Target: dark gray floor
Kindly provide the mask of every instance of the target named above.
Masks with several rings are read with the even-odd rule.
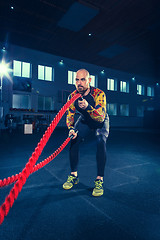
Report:
[[[107,144],[107,163],[105,173],[105,181],[104,185],[105,191],[104,196],[99,198],[95,198],[91,196],[94,181],[96,176],[95,147],[95,139],[91,136],[81,145],[81,157],[79,167],[79,173],[80,183],[72,190],[67,191],[63,190],[62,185],[69,173],[68,154],[68,146],[50,163],[42,169],[31,175],[27,181],[9,213],[0,227],[0,240],[30,240],[34,239],[57,240],[81,239],[130,240],[160,240],[160,234],[160,139],[160,134],[156,131],[144,131],[117,129],[111,129],[110,135]],[[12,134],[2,133],[0,140],[0,179],[10,176],[17,173],[22,170],[35,148],[42,135],[41,133],[32,135]],[[39,160],[40,161],[49,156],[63,141],[67,136],[67,132],[63,129],[56,129],[44,150]],[[13,185],[0,189],[0,205],[1,205]]]

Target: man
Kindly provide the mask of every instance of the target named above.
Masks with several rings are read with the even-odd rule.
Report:
[[[97,177],[95,181],[95,186],[92,193],[93,196],[99,196],[103,195],[104,190],[103,189],[103,182],[104,172],[106,160],[106,141],[108,137],[109,131],[109,120],[108,115],[106,112],[106,98],[105,93],[101,90],[94,87],[90,87],[91,78],[89,76],[89,72],[84,69],[79,69],[76,74],[76,79],[75,87],[76,85],[76,90],[70,94],[69,98],[73,97],[78,91],[81,94],[83,98],[77,99],[70,107],[67,112],[66,123],[68,127],[69,131],[69,136],[73,135],[71,142],[69,154],[70,156],[70,161],[71,173],[68,177],[67,181],[63,184],[63,188],[67,190],[72,188],[76,184],[78,184],[79,180],[77,172],[78,163],[79,159],[79,145],[85,137],[89,132],[89,131],[94,130],[97,140],[97,151],[96,155],[97,165]],[[81,114],[76,123],[74,122],[74,118],[76,110]]]

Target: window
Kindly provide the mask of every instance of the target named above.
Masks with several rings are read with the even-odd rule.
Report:
[[[68,84],[75,84],[76,72],[70,71],[68,71]]]
[[[74,84],[75,85],[76,72],[70,71],[68,71],[68,84]],[[94,75],[90,75],[91,81],[90,85],[94,87],[95,87],[96,81],[95,80],[95,76]]]
[[[21,77],[21,69],[22,71],[21,66],[21,62],[19,61],[14,60],[13,63],[13,74],[14,76],[18,76]]]
[[[31,96],[27,95],[13,94],[13,98],[12,105],[13,108],[28,109],[32,108],[31,107],[31,104],[30,97]]]
[[[129,93],[129,83],[125,81],[120,81],[120,91],[122,92]]]
[[[38,110],[44,110],[42,111],[49,110],[53,110],[54,109],[54,105],[53,98],[52,97],[38,96]]]
[[[143,117],[144,115],[144,107],[142,106],[138,106],[137,109],[137,116],[139,117]]]
[[[52,81],[53,80],[52,67],[45,66],[39,65],[38,66],[38,79],[41,80]]]
[[[38,79],[43,80],[44,80],[44,66],[38,65]]]
[[[15,76],[29,78],[31,77],[31,64],[29,63],[19,61],[13,60],[13,75]]]
[[[116,91],[117,91],[117,80],[108,78],[107,81],[107,90]]]
[[[137,94],[140,95],[144,95],[144,86],[142,85],[137,84]]]
[[[107,111],[109,115],[117,115],[117,104],[112,103],[108,103],[107,106]]]
[[[90,85],[94,87],[95,87],[95,76],[94,75],[90,75],[91,81]]]
[[[154,95],[154,87],[147,87],[147,96],[153,97]]]
[[[129,116],[129,105],[127,104],[121,104],[120,107],[120,115],[123,116]]]

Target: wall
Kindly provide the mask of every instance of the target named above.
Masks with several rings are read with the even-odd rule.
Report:
[[[153,107],[155,109],[159,109],[160,103],[160,98],[159,100],[160,93],[159,86],[156,86],[152,79],[145,78],[131,74],[90,64],[62,57],[63,56],[57,56],[46,53],[24,48],[19,46],[11,45],[8,48],[6,53],[4,53],[6,61],[10,61],[12,63],[13,60],[17,60],[26,62],[30,62],[32,65],[32,89],[30,94],[31,96],[31,107],[37,113],[38,98],[38,94],[48,96],[53,96],[54,101],[55,105],[55,110],[59,110],[62,105],[61,99],[62,95],[61,94],[63,90],[72,91],[76,88],[74,86],[67,83],[68,77],[68,70],[75,71],[81,68],[86,68],[92,75],[96,75],[97,81],[97,86],[105,92],[107,96],[107,103],[113,103],[122,104],[126,103],[130,105],[130,117],[125,117],[119,116],[119,108],[118,111],[118,116],[110,116],[111,126],[116,127],[143,127],[143,117],[137,117],[137,106],[142,104],[146,110],[148,106],[149,107]],[[20,93],[13,90],[12,86],[12,82],[4,77],[3,95],[4,117],[7,113],[11,113],[9,109],[12,107],[12,97],[13,93]],[[39,80],[37,78],[37,68],[38,64],[54,67],[54,82],[50,82]],[[146,86],[151,85],[155,85],[155,97],[153,98],[142,96],[137,95],[136,83],[143,84]],[[118,82],[118,87],[117,91],[108,91],[106,78],[116,78]],[[129,81],[130,87],[129,93],[123,93],[119,92],[119,84],[120,80]],[[23,114],[22,112],[17,112],[13,113],[19,116]],[[64,65],[60,65],[59,62],[62,58],[64,62]],[[61,125],[65,125],[65,119],[63,119]],[[4,129],[4,120],[0,127]],[[51,120],[56,114],[51,114]],[[103,68],[104,70],[104,74],[100,73]],[[135,82],[131,79],[135,76]],[[0,44],[1,50],[3,45]]]

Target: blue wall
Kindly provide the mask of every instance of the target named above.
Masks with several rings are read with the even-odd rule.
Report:
[[[137,105],[144,106],[144,108],[151,107],[155,109],[159,109],[160,103],[159,97],[160,93],[159,87],[154,83],[153,79],[149,79],[138,76],[131,74],[86,63],[62,57],[63,56],[57,56],[46,53],[24,48],[19,46],[10,45],[6,53],[4,53],[6,61],[10,61],[12,63],[13,60],[17,60],[32,63],[32,89],[30,94],[31,96],[31,108],[37,112],[38,100],[38,94],[46,96],[53,96],[54,102],[54,107],[57,111],[61,108],[62,104],[61,99],[61,95],[63,90],[72,91],[76,88],[72,85],[68,84],[68,70],[75,71],[81,68],[86,68],[92,75],[96,75],[97,83],[97,87],[103,90],[106,94],[108,103],[118,103],[118,116],[110,116],[111,126],[122,127],[143,127],[143,117],[137,117]],[[23,94],[23,92],[13,91],[12,87],[12,83],[8,80],[4,78],[3,95],[4,116],[8,113],[10,113],[10,109],[12,106],[12,97],[13,93],[18,93]],[[38,80],[37,75],[37,68],[39,64],[41,65],[52,66],[54,69],[54,82]],[[136,84],[144,84],[145,88],[150,85],[155,87],[155,97],[151,98],[146,96],[146,91],[144,96],[137,95],[136,90]],[[119,104],[129,104],[130,108],[130,116],[124,117],[119,115]],[[107,78],[116,78],[118,82],[117,87],[117,91],[107,91]],[[129,82],[129,93],[121,93],[119,90],[119,82],[122,80]],[[62,58],[64,62],[64,65],[60,65],[59,62]],[[20,111],[13,114],[20,115],[24,113]],[[62,125],[65,125],[65,119],[62,120]],[[105,73],[103,75],[100,71],[104,69]],[[51,118],[53,118],[55,114],[51,114]],[[132,77],[135,77],[135,81],[132,80]],[[1,50],[3,45],[0,44]]]

